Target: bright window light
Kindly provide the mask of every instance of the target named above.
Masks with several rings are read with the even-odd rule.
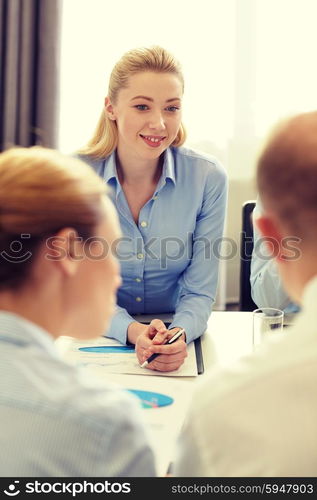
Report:
[[[63,4],[59,149],[67,154],[85,145],[92,135],[100,115],[107,90],[108,78],[113,66],[123,53],[132,48],[158,44],[171,51],[182,64],[185,78],[184,122],[188,132],[188,145],[215,155],[223,161],[231,178],[251,177],[254,171],[255,157],[259,144],[276,121],[287,115],[316,108],[317,68],[315,63],[317,42],[317,0],[162,0],[153,6],[144,0],[119,0],[112,2],[105,0],[64,0]]]
[[[185,77],[184,120],[189,136],[189,141],[197,143],[211,142],[218,148],[223,149],[232,131],[233,112],[235,14],[236,0],[198,0],[195,4],[181,0],[162,0],[155,6],[144,0],[121,0],[114,2],[103,0],[64,0],[62,34],[61,91],[59,141],[59,148],[65,152],[70,152],[85,144],[92,134],[100,115],[107,90],[108,78],[114,64],[129,49],[141,46],[160,45],[170,51],[181,62]]]

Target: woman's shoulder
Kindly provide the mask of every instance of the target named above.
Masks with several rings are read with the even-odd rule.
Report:
[[[94,169],[97,174],[101,175],[104,171],[106,158],[97,158],[92,156],[79,153],[74,153],[72,156],[82,161],[90,166]]]
[[[90,155],[82,154],[83,153],[74,152],[72,156],[92,166],[98,165],[102,163],[104,163],[105,159],[103,158],[97,158]]]
[[[226,171],[221,162],[213,155],[190,148],[185,147],[173,147],[172,150],[174,158],[176,168],[184,168],[195,169],[202,174],[225,178],[227,177]]]

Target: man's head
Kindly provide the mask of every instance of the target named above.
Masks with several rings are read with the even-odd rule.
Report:
[[[264,236],[276,241],[275,255],[284,284],[291,296],[296,300],[300,300],[302,290],[306,283],[317,271],[317,259],[313,257],[317,252],[317,112],[311,112],[296,116],[280,124],[273,132],[258,161],[257,180],[258,189],[264,209],[264,215],[256,223]],[[286,249],[291,245],[299,250],[292,252]]]

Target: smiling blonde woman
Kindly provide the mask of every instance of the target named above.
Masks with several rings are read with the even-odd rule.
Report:
[[[163,48],[157,46],[131,50],[120,59],[111,73],[108,91],[100,119],[94,136],[80,152],[81,158],[89,164],[112,189],[112,198],[119,216],[123,239],[118,251],[123,282],[118,292],[117,309],[108,334],[118,340],[135,344],[138,358],[141,364],[153,353],[162,354],[147,365],[149,369],[164,371],[177,370],[185,360],[187,353],[186,344],[203,334],[215,299],[218,275],[218,247],[222,236],[226,207],[227,183],[225,171],[216,159],[183,147],[186,136],[182,120],[182,107],[184,80],[180,65],[172,55]],[[161,345],[182,327],[186,332],[178,341],[170,345]],[[169,312],[173,317],[169,330],[157,316]],[[148,326],[134,320],[134,315],[147,314],[152,320]]]

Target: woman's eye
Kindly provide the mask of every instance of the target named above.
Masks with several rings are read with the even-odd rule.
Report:
[[[166,108],[168,110],[166,111],[174,112],[178,111],[180,108],[176,106],[170,106]]]
[[[148,106],[143,104],[138,104],[140,105],[136,105],[135,108],[141,111],[144,111],[148,109]]]

